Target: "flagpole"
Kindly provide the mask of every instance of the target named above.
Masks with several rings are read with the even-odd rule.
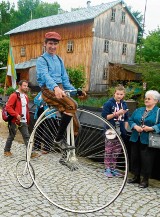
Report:
[[[17,75],[15,67],[14,58],[12,51],[12,47],[10,45],[9,50],[8,56],[7,69],[7,75],[11,77],[12,86],[15,90],[16,86]]]
[[[7,74],[5,78],[4,91],[4,97],[6,93],[6,89],[7,79]]]
[[[147,6],[147,0],[145,2],[145,6],[143,18],[143,22],[142,33],[140,44],[140,51],[139,64],[141,63],[142,53],[142,42],[144,33],[145,23],[146,10]]]

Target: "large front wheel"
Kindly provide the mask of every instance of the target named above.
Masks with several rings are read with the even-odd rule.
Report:
[[[36,123],[30,139],[27,153],[30,155],[33,144],[44,150],[48,151],[48,154],[42,156],[36,160],[32,160],[29,155],[27,158],[28,164],[31,162],[35,170],[36,179],[34,182],[39,191],[53,204],[64,210],[77,213],[86,213],[98,211],[110,205],[119,195],[122,191],[126,181],[128,169],[128,163],[126,149],[122,140],[116,131],[116,140],[110,142],[110,146],[108,146],[108,141],[105,135],[106,128],[113,128],[107,121],[99,116],[88,111],[78,109],[77,114],[80,121],[81,127],[79,134],[75,139],[75,150],[71,150],[66,153],[62,153],[54,144],[54,139],[57,133],[61,116],[58,111],[51,114],[47,113],[48,111],[44,112]],[[71,156],[71,162],[63,163],[63,156],[66,154],[66,156]],[[109,166],[111,170],[107,170]]]

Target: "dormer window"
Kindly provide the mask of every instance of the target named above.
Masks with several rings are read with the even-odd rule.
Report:
[[[112,9],[111,20],[113,22],[115,22],[115,19],[116,9]]]
[[[25,47],[21,47],[20,53],[21,57],[25,57],[26,55],[26,48]]]
[[[104,51],[105,53],[109,53],[109,40],[105,40],[104,43]]]
[[[126,55],[127,51],[127,44],[123,44],[122,53],[122,55]]]
[[[126,14],[123,10],[122,12],[122,18],[121,23],[124,24],[125,24],[125,18]]]
[[[67,52],[69,53],[73,52],[74,45],[73,41],[68,41],[67,46]]]

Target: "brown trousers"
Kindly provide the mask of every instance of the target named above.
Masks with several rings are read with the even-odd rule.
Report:
[[[74,135],[77,135],[80,127],[80,124],[76,114],[77,108],[78,107],[76,101],[72,99],[72,98],[68,96],[64,96],[63,98],[59,99],[56,98],[55,95],[54,91],[52,91],[45,87],[43,87],[41,88],[42,92],[42,97],[45,102],[49,105],[53,106],[53,107],[57,108],[58,111],[64,113],[62,112],[71,113],[73,115],[74,133]]]

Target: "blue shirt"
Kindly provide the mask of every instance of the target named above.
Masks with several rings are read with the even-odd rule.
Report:
[[[37,76],[37,81],[40,87],[45,86],[50,90],[53,90],[58,84],[62,84],[64,89],[67,90],[75,90],[75,89],[70,83],[68,75],[64,66],[64,64],[61,58],[60,58],[56,55],[50,55],[50,54],[46,52],[41,56],[44,56],[44,59],[43,57],[39,57],[37,60],[36,66]]]

